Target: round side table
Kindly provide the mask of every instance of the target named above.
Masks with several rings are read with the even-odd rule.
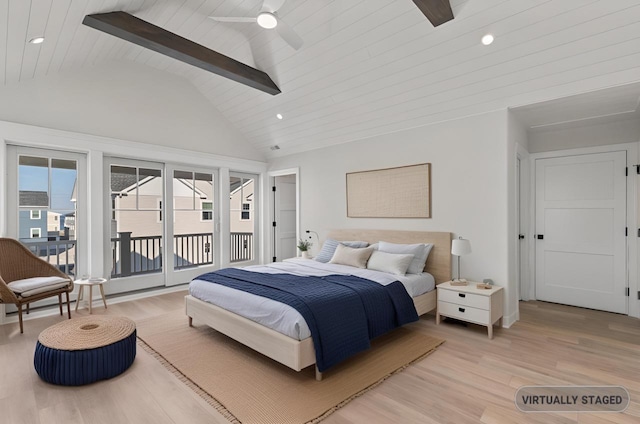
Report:
[[[78,296],[76,302],[75,311],[79,310],[78,309],[79,303],[83,297],[84,291],[84,287],[88,285],[89,291],[89,301],[88,299],[89,307],[89,314],[92,314],[92,302],[93,304],[92,290],[94,286],[99,286],[100,291],[103,302],[105,309],[107,308],[106,300],[104,292],[103,284],[108,280],[104,278],[89,278],[87,279],[74,280],[74,284],[79,285],[79,289]]]

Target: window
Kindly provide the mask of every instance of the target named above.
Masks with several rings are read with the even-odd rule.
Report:
[[[77,235],[75,230],[63,230],[62,224],[66,215],[76,214],[76,204],[81,197],[85,179],[80,177],[79,167],[84,161],[84,156],[66,152],[18,147],[12,149],[11,167],[17,166],[16,179],[11,179],[11,191],[17,195],[16,222],[15,234],[19,240],[38,256],[47,262],[54,265],[63,272],[74,276],[79,267],[78,258],[85,253],[77,243]]]
[[[161,222],[165,216],[162,209],[164,203],[163,194],[164,181],[161,166],[150,162],[128,161],[124,159],[108,159],[110,196],[112,207],[111,216],[118,218],[109,222],[112,254],[110,255],[112,264],[111,279],[153,273],[160,274],[163,270],[163,226]],[[150,277],[146,280],[141,280],[136,288],[145,288],[163,284],[162,277]]]
[[[241,216],[241,220],[250,220],[250,206],[252,206],[248,203],[243,203],[242,206]]]
[[[212,221],[213,219],[213,202],[207,202],[203,201],[202,203],[201,201],[201,221]]]
[[[212,264],[214,260],[214,253],[213,249],[214,243],[214,173],[174,169],[173,174],[174,246],[174,269],[183,269]]]
[[[230,171],[229,178],[229,190],[230,194],[229,209],[230,239],[230,262],[234,263],[239,262],[248,262],[256,260],[254,249],[257,244],[254,239],[256,228],[256,223],[259,219],[253,207],[256,200],[254,189],[257,179],[257,175],[235,173]]]

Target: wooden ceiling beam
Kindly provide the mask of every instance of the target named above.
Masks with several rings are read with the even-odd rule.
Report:
[[[83,24],[135,44],[227,78],[273,95],[279,94],[281,91],[267,74],[231,58],[129,14],[121,11],[107,13],[87,15],[83,20]]]
[[[412,0],[415,4],[422,12],[432,24],[435,27],[454,19],[453,13],[450,4],[450,0]]]

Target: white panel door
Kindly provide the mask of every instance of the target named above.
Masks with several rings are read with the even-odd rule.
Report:
[[[275,176],[275,183],[276,190],[274,194],[275,214],[276,227],[274,232],[275,236],[275,251],[274,256],[278,262],[288,258],[296,257],[297,253],[296,248],[297,243],[296,222],[296,182],[295,175],[288,175],[286,176]]]
[[[612,152],[536,160],[536,299],[541,300],[619,313],[627,313],[626,280],[626,240],[625,236],[626,216],[626,152]]]

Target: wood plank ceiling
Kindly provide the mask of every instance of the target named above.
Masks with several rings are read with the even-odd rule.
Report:
[[[69,70],[120,61],[133,61],[187,78],[257,148],[268,156],[282,155],[360,139],[511,106],[519,106],[640,80],[640,2],[635,0],[450,0],[455,19],[434,28],[411,0],[287,0],[278,14],[302,36],[305,45],[296,52],[273,32],[254,25],[216,22],[206,16],[255,16],[260,9],[262,0],[0,0],[0,43],[0,82],[9,85]],[[272,96],[81,25],[84,15],[122,10],[267,73],[281,89],[283,94]],[[495,34],[496,42],[484,47],[479,40],[485,33]],[[25,41],[44,33],[45,43],[33,46]],[[268,148],[276,143],[282,148],[277,152]],[[277,121],[277,112],[285,117]]]

